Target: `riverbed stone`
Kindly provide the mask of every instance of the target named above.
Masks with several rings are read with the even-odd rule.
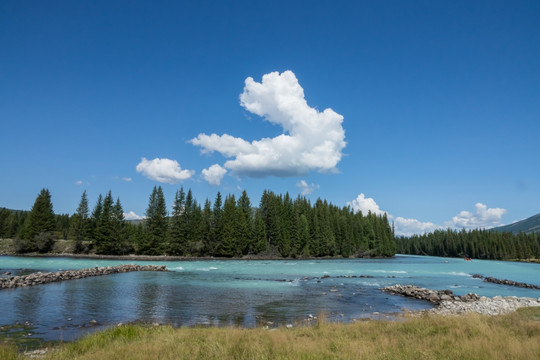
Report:
[[[8,278],[0,278],[0,289],[8,289],[20,287],[24,287],[68,280],[119,273],[123,273],[137,271],[167,271],[166,266],[162,265],[147,265],[126,264],[122,265],[106,267],[98,267],[87,269],[61,271],[53,273],[46,273],[38,272],[23,276],[12,276]]]
[[[402,285],[396,284],[396,285],[383,288],[380,290],[392,294],[411,297],[435,303],[436,307],[427,311],[429,313],[445,315],[459,315],[473,312],[488,315],[497,315],[512,312],[522,307],[540,306],[540,299],[511,296],[504,297],[500,296],[496,296],[490,298],[471,293],[462,296],[448,295],[446,290],[434,290],[422,288],[411,285]],[[436,301],[437,297],[440,300]]]

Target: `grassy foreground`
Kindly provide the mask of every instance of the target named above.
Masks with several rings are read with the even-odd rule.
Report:
[[[540,359],[540,307],[523,309],[513,314],[495,317],[475,315],[460,317],[425,316],[407,318],[403,321],[365,321],[348,324],[335,324],[322,321],[311,327],[281,328],[277,330],[229,328],[187,328],[124,326],[88,336],[73,343],[67,343],[47,353],[44,359],[415,359]],[[14,349],[0,346],[0,359],[19,359],[24,357]]]

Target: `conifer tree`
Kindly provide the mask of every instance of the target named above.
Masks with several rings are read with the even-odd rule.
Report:
[[[101,254],[111,254],[112,246],[112,241],[111,237],[113,233],[113,211],[114,201],[112,196],[112,192],[110,190],[103,200],[101,213],[99,218],[97,224],[95,239],[95,245],[96,253]]]
[[[251,203],[246,191],[244,190],[242,194],[238,200],[238,209],[237,216],[236,231],[238,238],[238,246],[239,248],[237,252],[241,254],[247,254],[249,250],[252,234],[252,212]]]
[[[306,257],[310,257],[309,238],[309,227],[307,217],[303,214],[298,217],[298,247],[301,251],[302,256]]]
[[[179,191],[176,192],[170,227],[169,240],[169,254],[178,256],[186,254],[187,243],[187,227],[184,214],[185,212],[185,193],[182,186]]]
[[[131,248],[127,242],[126,224],[123,209],[119,198],[117,198],[116,202],[113,207],[112,216],[112,225],[111,244],[110,253],[124,255],[130,252]]]
[[[147,241],[147,247],[144,252],[149,255],[159,255],[163,253],[167,234],[168,224],[168,219],[164,195],[161,186],[157,187],[155,185],[150,196],[148,207],[146,211],[146,218],[145,222]]]
[[[238,243],[238,239],[236,229],[237,214],[236,201],[234,195],[228,195],[225,200],[223,211],[223,225],[221,234],[222,236],[219,251],[220,256],[231,257],[240,255]]]
[[[213,206],[213,226],[212,243],[211,247],[212,249],[212,254],[218,255],[222,243],[223,233],[223,210],[222,197],[220,192],[218,190]]]
[[[210,199],[206,199],[202,214],[202,229],[201,231],[203,251],[203,255],[213,255],[214,253],[212,246],[213,222],[213,217]]]
[[[251,254],[258,254],[267,251],[267,239],[265,231],[265,227],[262,215],[260,211],[261,210],[257,210],[254,221],[253,234],[252,240],[249,252]]]
[[[34,251],[47,252],[51,250],[55,240],[55,236],[54,231],[56,226],[55,221],[55,217],[50,193],[48,189],[43,188],[38,195],[32,208],[26,220],[23,233],[24,237],[17,245],[19,252],[27,252]]]
[[[90,234],[94,244],[95,246],[95,240],[98,235],[97,232],[98,224],[101,217],[101,213],[103,212],[103,197],[100,193],[99,195],[94,208],[91,215],[90,224]]]
[[[75,213],[72,218],[72,230],[75,240],[75,252],[79,253],[84,251],[83,241],[87,239],[90,228],[89,220],[90,221],[87,195],[85,190],[82,195],[79,205]]]

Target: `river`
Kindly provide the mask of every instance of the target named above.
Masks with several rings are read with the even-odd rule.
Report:
[[[312,316],[323,314],[331,321],[347,321],[364,318],[385,318],[404,311],[431,308],[431,304],[413,299],[381,293],[380,287],[397,284],[410,284],[435,289],[452,289],[458,296],[471,292],[490,297],[498,295],[540,298],[540,291],[487,283],[471,276],[476,274],[540,285],[540,264],[480,260],[466,261],[462,259],[397,255],[388,259],[274,260],[143,261],[81,259],[65,258],[39,258],[0,256],[0,275],[8,271],[17,276],[37,271],[48,272],[132,263],[166,265],[170,272],[138,272],[103,276],[23,288],[0,290],[0,325],[30,322],[33,327],[33,336],[46,340],[73,340],[86,333],[123,323],[140,321],[178,326],[223,326],[232,325],[245,327],[286,325],[304,321]]]

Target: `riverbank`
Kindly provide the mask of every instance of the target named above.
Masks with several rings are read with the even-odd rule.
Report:
[[[321,319],[313,326],[286,327],[270,330],[262,328],[249,329],[235,328],[184,328],[176,329],[166,326],[119,326],[81,339],[75,342],[33,352],[42,359],[135,359],[269,359],[428,359],[537,359],[540,352],[540,308],[527,308],[507,315],[497,316],[486,316],[472,314],[462,317],[448,317],[433,315],[418,317],[404,317],[402,321],[360,321],[350,324],[328,323]],[[8,360],[28,359],[30,354],[19,354],[15,348],[0,347],[0,358]]]
[[[395,295],[410,297],[434,303],[436,307],[427,311],[428,313],[440,315],[460,315],[472,313],[476,313],[484,315],[500,315],[507,314],[521,308],[528,307],[538,307],[540,310],[540,298],[536,298],[509,296],[504,297],[498,296],[491,298],[470,293],[460,296],[455,295],[451,290],[433,290],[419,287],[412,285],[401,285],[398,284],[380,289],[383,291]]]

